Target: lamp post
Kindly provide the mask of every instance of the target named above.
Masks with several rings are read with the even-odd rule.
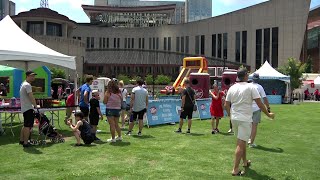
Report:
[[[152,94],[153,98],[155,94],[154,95],[155,91],[155,55],[153,55],[153,66],[152,70],[153,68],[152,72],[153,70],[152,76],[153,80],[152,81],[153,86],[152,89],[153,87]]]

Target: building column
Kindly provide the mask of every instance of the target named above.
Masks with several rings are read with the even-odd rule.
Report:
[[[67,38],[68,36],[68,27],[67,23],[64,24],[65,28],[65,34],[64,32],[63,37]]]
[[[43,23],[44,23],[43,35],[46,36],[47,34],[46,35],[47,27],[47,21],[45,19]]]

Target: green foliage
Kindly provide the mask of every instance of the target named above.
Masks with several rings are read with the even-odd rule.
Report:
[[[62,68],[53,67],[49,70],[52,72],[52,79],[57,78],[61,78],[66,79],[66,75],[65,70],[61,69]]]
[[[125,85],[126,85],[130,83],[130,78],[128,76],[121,74],[120,75],[119,74],[117,78],[120,82],[121,79],[123,81]]]
[[[152,85],[153,83],[153,75],[148,75],[145,77],[145,81],[148,85]]]
[[[278,68],[278,70],[282,73],[286,75],[289,75],[291,80],[291,90],[293,90],[299,88],[302,83],[302,73],[304,73],[306,68],[306,64],[302,63],[299,61],[293,58],[289,58],[287,64],[283,66]]]
[[[306,66],[305,69],[305,73],[313,73],[313,60],[309,55],[306,64],[305,62]]]
[[[160,85],[167,85],[171,82],[171,78],[168,76],[163,75],[159,75],[156,77],[155,84]]]

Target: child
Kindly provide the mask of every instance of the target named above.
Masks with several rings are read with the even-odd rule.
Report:
[[[67,123],[69,125],[73,132],[75,137],[76,137],[77,143],[74,145],[77,146],[82,146],[80,139],[82,139],[84,143],[88,145],[92,143],[94,140],[95,135],[93,134],[92,133],[92,129],[90,125],[84,118],[84,116],[82,112],[79,112],[75,113],[75,118],[77,122],[76,126],[72,124],[70,119]]]
[[[99,114],[100,116],[100,120],[103,120],[103,116],[101,112],[99,102],[100,98],[98,90],[93,90],[92,93],[92,97],[89,102],[90,106],[90,111],[89,116],[90,124],[92,127],[92,132],[94,135],[96,141],[100,141],[100,139],[96,137],[97,126],[99,121]]]
[[[67,108],[66,111],[65,123],[67,124],[67,120],[71,117],[72,113],[75,109],[75,92],[73,92],[73,93],[69,95],[66,101]]]

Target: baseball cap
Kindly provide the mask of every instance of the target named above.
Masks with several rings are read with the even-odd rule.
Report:
[[[260,78],[259,79],[259,74],[258,73],[254,73],[253,76],[253,78],[251,79],[255,80],[259,80]]]
[[[244,68],[240,68],[237,72],[238,79],[240,80],[240,81],[244,79],[244,78],[247,74],[247,70]]]
[[[31,72],[30,70],[26,72],[26,76],[33,75],[38,75],[32,71]]]
[[[98,93],[100,91],[97,90],[93,90],[92,93]]]

